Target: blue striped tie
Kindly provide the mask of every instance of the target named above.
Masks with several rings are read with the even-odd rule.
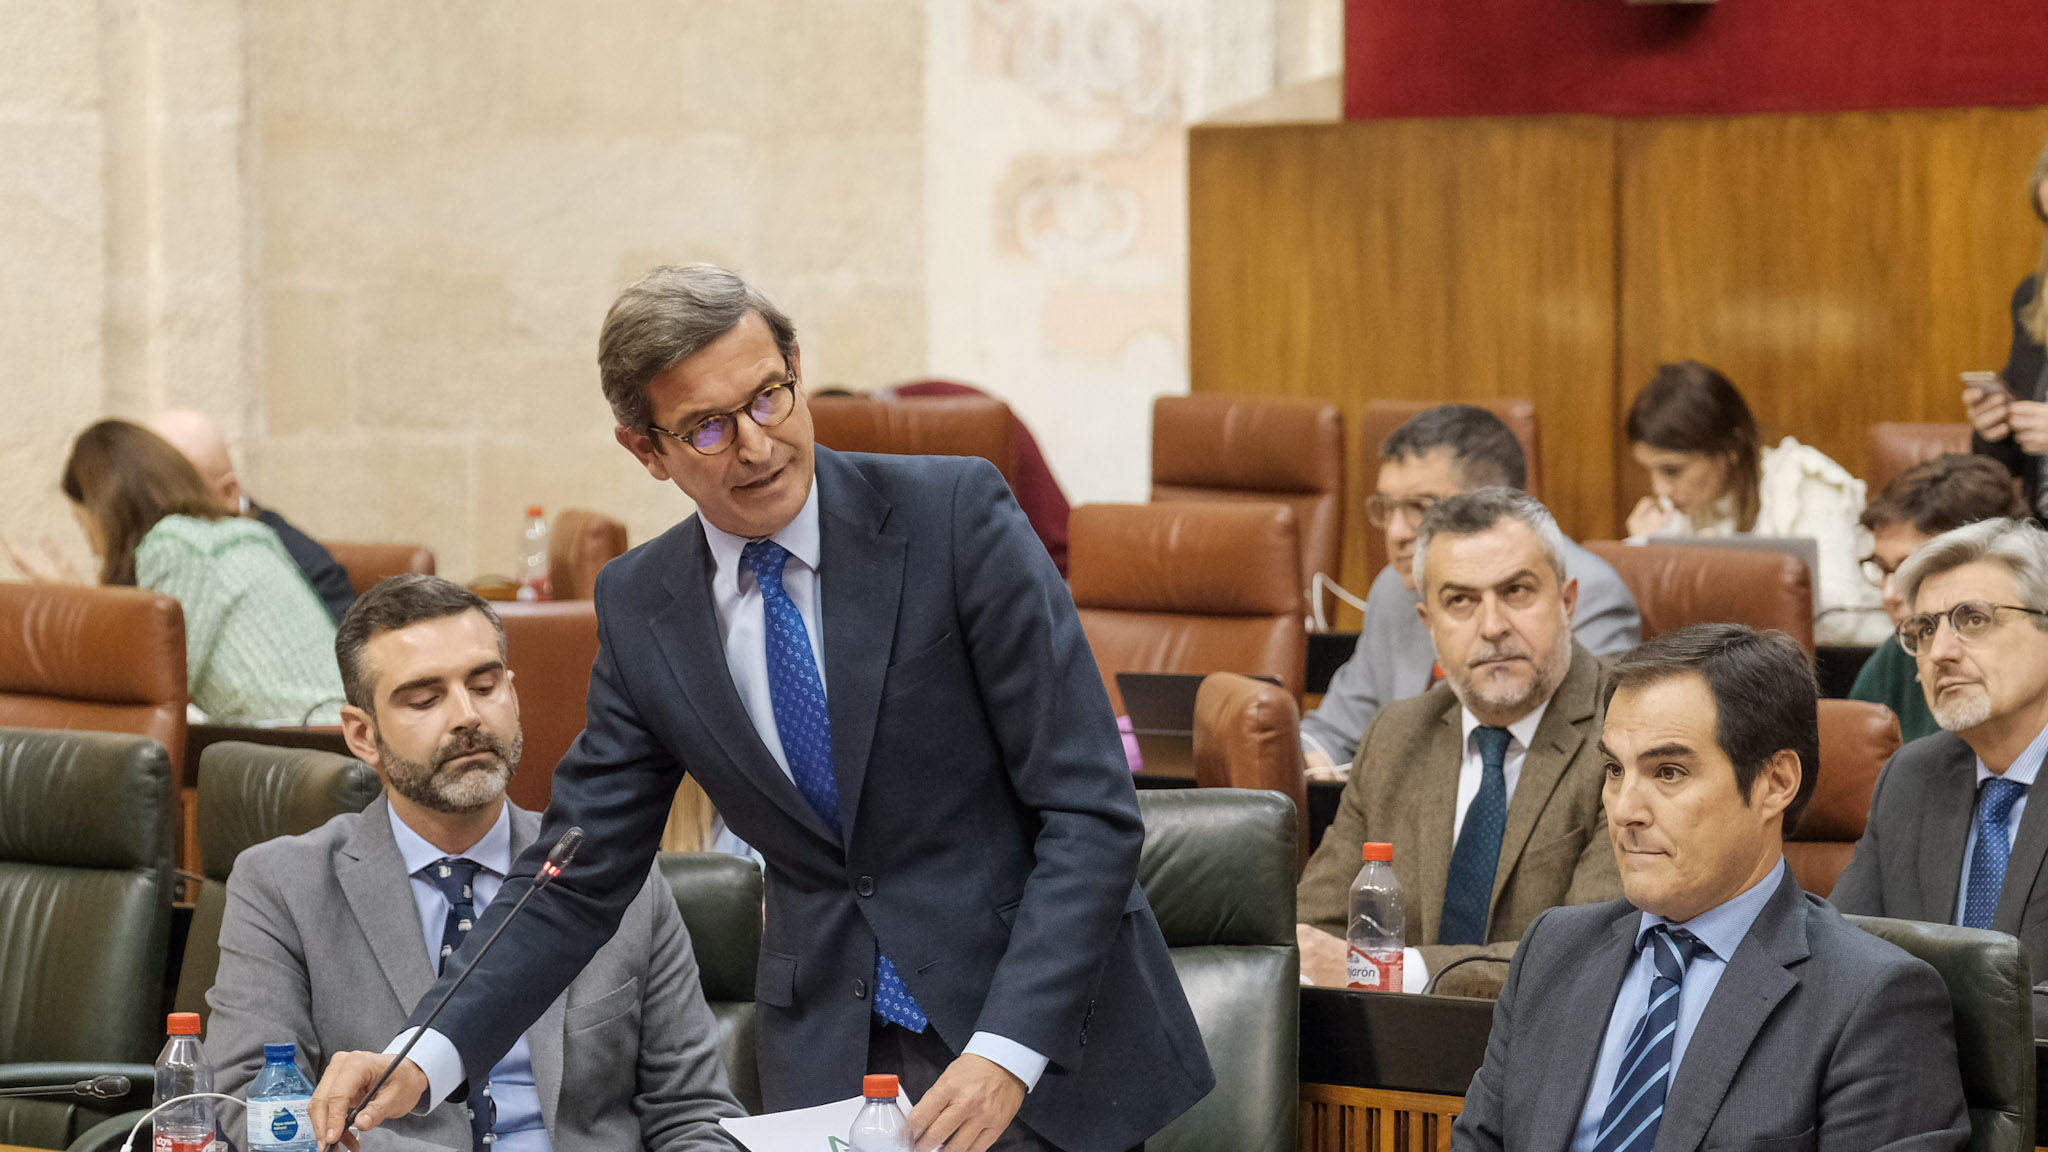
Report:
[[[417,874],[439,890],[449,905],[444,921],[444,932],[435,967],[438,974],[453,953],[458,950],[470,931],[476,915],[473,896],[474,879],[481,866],[478,862],[462,857],[444,857],[421,869]],[[494,1141],[495,1105],[488,1078],[474,1086],[468,1103],[473,1147],[478,1152],[485,1152]]]
[[[1486,943],[1487,920],[1505,825],[1508,801],[1504,773],[1504,757],[1513,737],[1507,728],[1481,725],[1472,732],[1482,759],[1481,786],[1468,807],[1453,852],[1436,943],[1444,945],[1476,945]]]
[[[841,833],[839,799],[831,748],[830,722],[824,690],[803,618],[782,583],[789,552],[773,540],[756,540],[745,545],[741,558],[754,574],[763,599],[767,671],[775,724],[793,780],[804,797],[835,834]],[[882,1019],[913,1032],[923,1032],[928,1021],[888,957],[877,950],[873,1008]]]
[[[1647,1006],[1630,1037],[1622,1059],[1621,1070],[1608,1099],[1593,1152],[1648,1152],[1654,1145],[1669,1086],[1684,974],[1687,966],[1704,945],[1689,932],[1659,924],[1647,932],[1644,945],[1651,950],[1655,971]]]
[[[2011,809],[2027,789],[2023,783],[1995,776],[1983,785],[1977,812],[1977,836],[1968,876],[1962,926],[1984,929],[1990,929],[2003,884],[2010,854],[2008,819]]]

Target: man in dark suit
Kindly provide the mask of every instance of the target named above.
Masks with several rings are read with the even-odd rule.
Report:
[[[676,482],[699,513],[604,569],[597,590],[601,638],[583,734],[557,770],[540,845],[522,858],[472,940],[489,934],[556,838],[574,824],[589,834],[573,868],[513,926],[359,1123],[368,1124],[454,1092],[465,1070],[488,1066],[612,930],[654,854],[675,785],[687,769],[767,866],[767,918],[757,979],[762,1095],[772,1110],[813,1105],[858,1094],[863,1071],[897,1072],[918,1103],[910,1119],[921,1146],[978,1152],[988,1146],[1122,1152],[1200,1099],[1212,1082],[1205,1051],[1135,871],[1142,830],[1108,701],[1064,586],[997,472],[983,460],[845,455],[814,447],[793,325],[763,297],[723,268],[659,268],[620,295],[600,336],[600,369],[622,443],[656,479]],[[329,1138],[387,1059],[357,1052],[333,1060],[314,1100],[315,1129]]]
[[[2030,521],[1994,519],[1948,531],[1917,548],[1893,576],[1896,591],[1913,610],[1899,625],[1898,641],[1914,659],[1930,712],[1943,730],[1900,748],[1878,778],[1864,835],[1830,897],[1845,912],[1990,928],[2020,937],[2033,959],[2035,1035],[2048,1036],[2048,921],[2038,897],[2048,896],[2048,806],[2029,806],[2028,798],[2048,749],[2048,533]]]
[[[1800,891],[1783,862],[1783,831],[1812,795],[1818,751],[1816,688],[1805,652],[1783,634],[1715,623],[1657,637],[1616,664],[1603,729],[1606,810],[1626,900],[1547,911],[1524,935],[1496,1011],[1484,1061],[1453,1130],[1453,1149],[1626,1152],[1707,1147],[1782,1152],[1797,1149],[1962,1149],[1970,1136],[1945,986],[1931,967],[1851,925],[1824,901]]]

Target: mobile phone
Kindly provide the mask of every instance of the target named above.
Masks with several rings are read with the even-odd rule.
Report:
[[[1991,371],[1966,371],[1959,374],[1962,385],[1965,389],[1975,388],[1991,394],[2003,394],[2011,398],[2011,391],[1999,373]]]

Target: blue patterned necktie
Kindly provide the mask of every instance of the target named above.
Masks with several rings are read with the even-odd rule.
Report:
[[[1995,776],[1983,785],[1977,809],[1977,837],[1969,871],[1962,926],[1990,929],[2004,880],[2010,853],[2008,822],[2011,809],[2026,790],[2026,784]]]
[[[1482,759],[1481,785],[1466,811],[1451,860],[1436,943],[1446,945],[1475,945],[1485,943],[1486,923],[1507,813],[1507,792],[1504,773],[1504,759],[1512,737],[1506,727],[1482,726],[1472,731]]]
[[[1651,950],[1655,970],[1645,1011],[1634,1027],[1622,1057],[1621,1068],[1604,1109],[1593,1152],[1648,1152],[1654,1146],[1669,1087],[1685,969],[1705,946],[1689,932],[1657,924],[1645,935],[1645,947]]]
[[[831,748],[830,723],[824,690],[803,618],[782,584],[788,551],[772,540],[755,540],[743,547],[742,560],[753,573],[762,595],[767,667],[772,710],[787,764],[799,791],[835,834],[840,834],[839,799]],[[906,987],[890,958],[877,950],[873,1009],[882,1019],[913,1032],[923,1032],[928,1019]]]
[[[438,974],[450,957],[458,950],[471,929],[475,916],[473,881],[481,866],[475,861],[459,857],[445,857],[426,866],[417,874],[439,889],[449,905],[436,967]],[[468,1106],[475,1152],[486,1152],[494,1139],[491,1129],[495,1119],[495,1106],[487,1078],[472,1095]]]

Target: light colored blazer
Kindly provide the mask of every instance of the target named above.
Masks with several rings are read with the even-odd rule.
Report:
[[[336,1051],[382,1049],[435,979],[408,879],[381,794],[361,815],[340,815],[313,832],[256,845],[237,858],[230,881],[205,1051],[221,1091],[242,1095],[263,1065],[263,1044],[294,1040],[311,1078]],[[556,1149],[644,1147],[672,1152],[731,1152],[736,1148],[717,1120],[744,1114],[730,1093],[685,926],[665,885],[651,875],[628,910],[618,933],[527,1033],[546,1128]],[[462,1106],[444,1106],[427,1114],[397,1118],[364,1136],[364,1149],[471,1148],[471,1135]],[[514,807],[511,844],[515,855],[537,837],[539,816]]]
[[[1571,665],[1538,726],[1510,800],[1483,946],[1435,945],[1454,843],[1452,832],[1463,741],[1460,704],[1447,683],[1385,709],[1367,732],[1334,818],[1297,887],[1299,920],[1342,937],[1347,930],[1349,887],[1359,869],[1362,843],[1391,842],[1393,865],[1404,892],[1407,943],[1418,947],[1433,974],[1455,959],[1482,954],[1506,958],[1535,915],[1555,905],[1612,900],[1622,893],[1602,805],[1603,763],[1597,748],[1600,676],[1599,660],[1574,641]],[[1464,965],[1444,990],[1489,991],[1499,985],[1503,964]]]

